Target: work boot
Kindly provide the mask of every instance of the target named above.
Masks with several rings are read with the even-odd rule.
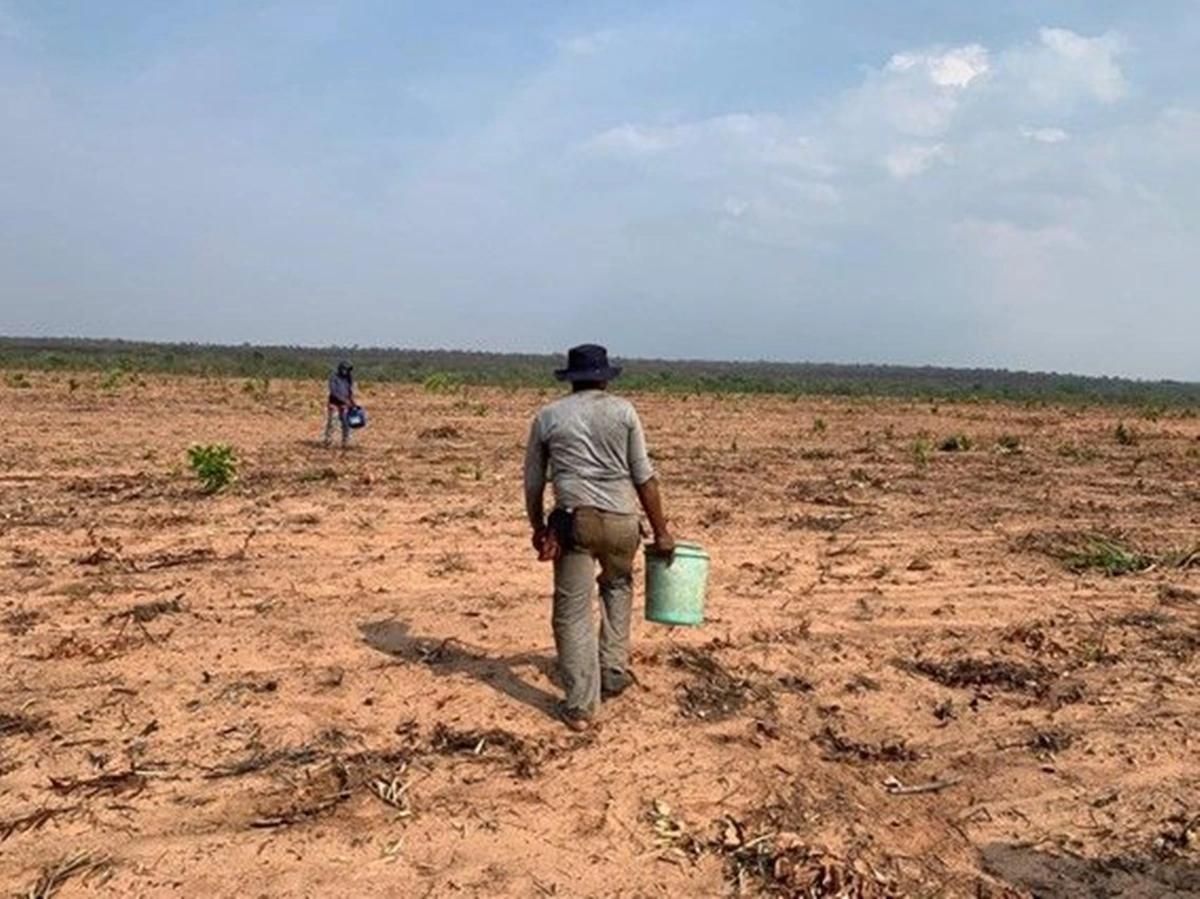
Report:
[[[636,680],[629,670],[607,669],[601,673],[601,699],[610,699],[615,698],[627,690]]]
[[[557,712],[558,716],[572,731],[579,732],[587,731],[591,725],[590,717],[586,712],[568,707],[565,703],[559,703],[557,707]]]

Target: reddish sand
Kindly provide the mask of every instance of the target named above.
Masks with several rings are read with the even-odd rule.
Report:
[[[592,733],[573,734],[551,716],[557,690],[548,616],[549,569],[534,560],[521,507],[521,454],[529,416],[553,391],[426,392],[413,386],[365,385],[372,423],[348,453],[320,447],[322,385],[274,383],[263,397],[238,381],[150,378],[104,391],[98,375],[30,375],[33,388],[0,387],[0,644],[0,890],[62,887],[59,896],[712,896],[763,893],[824,896],[1200,896],[1197,722],[1200,643],[1200,421],[1097,410],[871,400],[637,396],[677,535],[701,541],[713,555],[707,625],[690,630],[641,621],[634,628],[639,686],[605,706]],[[1091,533],[1103,533],[1155,558],[1148,570],[1116,577],[1067,565]],[[185,463],[188,445],[225,441],[237,448],[241,476],[229,491],[205,497]],[[943,452],[937,444],[955,433],[970,436],[969,449]]]

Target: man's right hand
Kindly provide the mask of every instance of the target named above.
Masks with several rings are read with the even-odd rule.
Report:
[[[655,534],[652,544],[652,551],[657,555],[665,557],[669,565],[673,562],[676,546],[676,541],[669,531],[664,530]]]

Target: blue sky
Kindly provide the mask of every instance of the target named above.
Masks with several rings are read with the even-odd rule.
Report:
[[[1200,63],[1200,13],[1194,0],[1137,4],[1107,0],[725,2],[300,0],[0,0],[0,333],[170,340],[555,351],[578,341],[605,341],[616,355],[979,366],[1200,381]]]

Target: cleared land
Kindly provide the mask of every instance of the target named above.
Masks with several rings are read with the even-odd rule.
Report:
[[[1200,719],[1200,422],[1194,416],[993,404],[723,396],[637,396],[678,534],[704,543],[714,557],[708,625],[695,631],[635,623],[638,687],[606,706],[595,732],[575,736],[550,717],[557,694],[548,619],[549,570],[534,560],[521,513],[520,458],[529,415],[551,391],[365,386],[372,424],[349,453],[320,448],[322,384],[33,372],[0,387],[0,665],[0,889],[33,895],[212,896],[683,896],[770,892],[801,896],[1200,895],[1200,789],[1193,724]],[[186,465],[187,447],[227,441],[238,451],[241,476],[229,490],[207,497]]]

